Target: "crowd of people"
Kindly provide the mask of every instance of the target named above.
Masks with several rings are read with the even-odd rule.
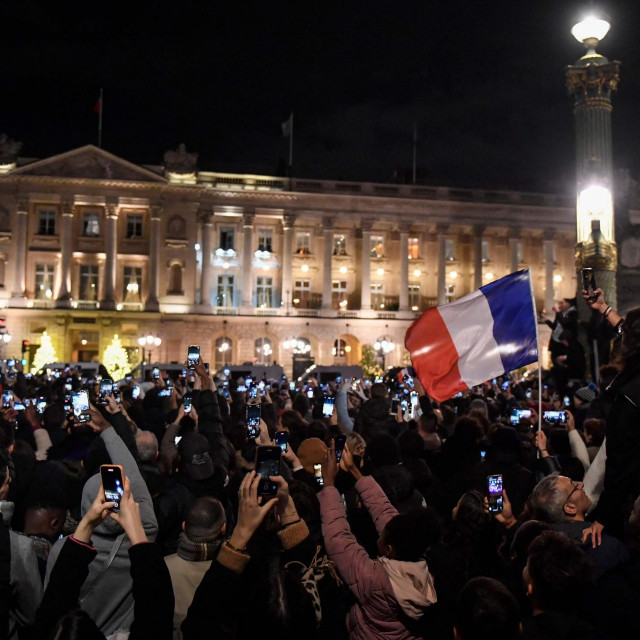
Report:
[[[393,639],[622,638],[633,630],[640,593],[640,309],[630,311],[623,321],[606,303],[600,290],[589,306],[606,320],[617,337],[612,362],[600,368],[597,385],[557,372],[512,372],[438,404],[408,371],[391,370],[383,379],[298,383],[285,380],[245,380],[210,375],[199,359],[174,378],[165,372],[141,382],[126,378],[105,394],[99,382],[69,368],[59,376],[25,375],[18,367],[3,374],[3,405],[0,422],[0,639],[170,638]],[[103,469],[120,470],[116,495],[105,486]],[[553,362],[566,362],[570,344],[554,344]],[[86,390],[90,406],[77,408],[75,397]]]

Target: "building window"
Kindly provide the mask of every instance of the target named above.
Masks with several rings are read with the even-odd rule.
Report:
[[[54,265],[50,264],[36,264],[35,279],[35,297],[39,300],[50,300],[53,295]]]
[[[142,267],[135,267],[125,266],[123,272],[123,297],[125,302],[136,302],[140,301],[142,282]]]
[[[518,264],[522,264],[524,262],[523,257],[523,242],[518,240],[517,245],[517,260]]]
[[[372,282],[370,285],[371,297],[371,304],[373,309],[385,309],[384,283],[376,283]]]
[[[309,255],[311,252],[310,247],[311,249],[310,232],[296,232],[296,254],[301,255]]]
[[[408,240],[408,256],[409,260],[415,260],[419,259],[419,237],[409,237]]]
[[[218,275],[216,306],[228,308],[233,307],[234,293],[234,276],[228,275]]]
[[[489,244],[489,240],[482,240],[481,257],[483,263],[487,263],[490,262]]]
[[[169,288],[167,292],[168,295],[183,295],[183,290],[182,283],[183,271],[182,264],[175,263],[170,267],[169,282]]]
[[[346,356],[347,350],[346,351],[347,344],[345,340],[338,338],[334,342],[332,349],[332,353],[333,357],[338,358],[342,358]]]
[[[133,238],[138,238],[142,237],[143,233],[143,216],[140,214],[128,214],[127,217],[127,226],[126,237],[130,239]]]
[[[372,235],[370,239],[370,256],[374,258],[379,258],[383,257],[383,236],[379,235]]]
[[[215,370],[219,369],[229,362],[233,360],[233,340],[226,336],[216,338],[214,355],[215,363]]]
[[[311,281],[308,279],[298,279],[294,281],[293,295],[293,299],[292,301],[294,306],[300,308],[309,308],[311,297]]]
[[[449,282],[446,286],[446,302],[448,303],[454,301],[456,296],[456,285]]]
[[[219,248],[225,251],[231,250],[235,250],[234,243],[234,239],[235,231],[233,227],[221,227],[219,233]]]
[[[81,300],[89,300],[93,301],[98,299],[98,283],[99,271],[97,265],[82,265],[80,268],[80,285],[79,296]]]
[[[272,229],[259,229],[258,234],[258,250],[265,252],[272,252]]]
[[[38,235],[44,235],[51,236],[56,234],[56,211],[48,209],[40,209],[39,214]]]
[[[96,237],[100,235],[99,218],[99,212],[89,211],[91,212],[84,212],[82,219],[82,236],[87,237]]]
[[[255,361],[261,364],[270,364],[273,351],[272,344],[270,339],[266,337],[262,337],[255,340],[254,345],[254,357]]]
[[[272,308],[273,280],[271,277],[263,276],[257,276],[257,286],[256,290],[257,296],[257,306],[261,308]]]
[[[346,236],[343,234],[334,234],[333,239],[333,256],[347,256],[346,245]]]
[[[332,304],[334,309],[345,309],[347,306],[347,281],[343,280],[336,280],[332,282]]]
[[[307,338],[301,337],[294,339],[292,352],[296,355],[304,355],[310,358],[311,350],[311,343]],[[287,346],[285,343],[285,348]]]
[[[410,283],[408,287],[408,299],[409,307],[414,311],[420,310],[421,304],[420,288],[420,284],[414,283]]]
[[[445,259],[448,261],[456,261],[455,252],[455,240],[451,238],[445,238]]]

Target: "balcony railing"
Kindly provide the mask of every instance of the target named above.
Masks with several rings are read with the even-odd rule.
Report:
[[[74,300],[71,305],[73,309],[86,310],[95,310],[100,308],[100,303],[96,300]]]
[[[213,313],[216,315],[238,315],[238,309],[234,307],[221,306],[213,307]]]
[[[276,316],[280,314],[280,308],[257,307],[259,308],[254,308],[254,315],[259,316]]]

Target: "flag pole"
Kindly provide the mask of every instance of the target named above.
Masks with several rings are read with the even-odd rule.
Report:
[[[413,165],[412,182],[415,186],[416,183],[417,173],[417,125],[418,124],[414,123],[413,136]]]
[[[540,353],[540,344],[538,326],[538,319],[535,298],[530,269],[527,269],[531,293],[532,304],[534,319],[534,323],[536,335],[536,344],[538,359],[537,358],[538,366],[538,431],[540,431],[542,427],[542,371]]]
[[[102,125],[103,103],[103,88],[100,89],[99,108],[98,133],[98,147],[102,149]]]
[[[293,134],[294,114],[295,113],[291,112],[290,119],[290,125],[289,148],[289,175],[291,179],[293,177],[293,173],[292,169],[293,165]]]

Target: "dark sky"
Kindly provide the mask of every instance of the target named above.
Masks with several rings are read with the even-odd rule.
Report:
[[[20,0],[2,3],[0,130],[24,142],[24,156],[42,157],[97,141],[97,118],[93,109],[100,87],[104,87],[104,148],[137,163],[161,163],[163,152],[181,142],[200,153],[199,168],[272,173],[287,156],[287,141],[282,138],[281,123],[294,111],[294,172],[296,176],[384,182],[391,180],[396,166],[411,166],[413,122],[419,127],[419,161],[432,184],[571,191],[574,168],[572,100],[565,93],[564,66],[580,58],[583,48],[569,33],[583,4],[569,0],[417,1],[365,0],[275,2],[134,0],[78,3]],[[640,96],[640,2],[613,0],[600,5],[611,15],[612,29],[598,51],[622,62],[620,88],[614,99],[614,164],[640,174],[640,118],[636,117]]]

